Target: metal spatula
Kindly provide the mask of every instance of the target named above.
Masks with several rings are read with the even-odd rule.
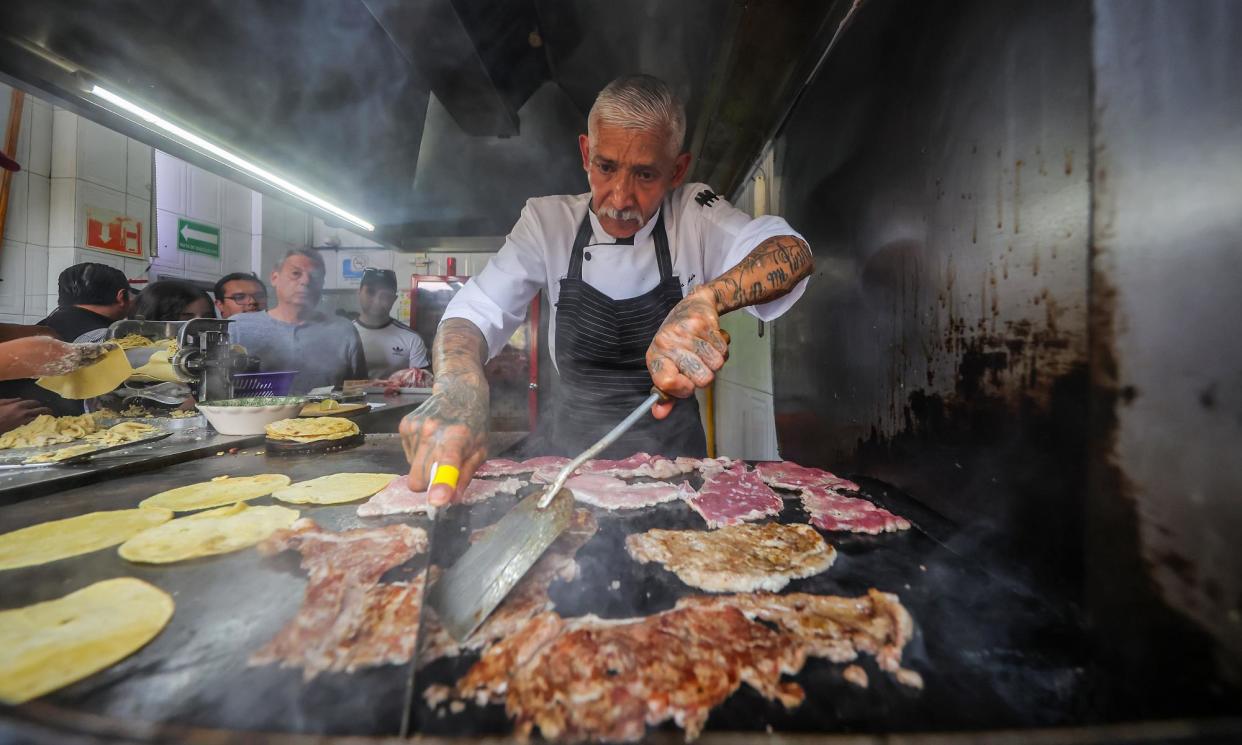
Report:
[[[572,494],[562,486],[576,469],[607,447],[627,431],[658,401],[668,401],[667,395],[653,387],[651,394],[623,420],[596,443],[567,464],[545,491],[536,492],[524,499],[500,520],[486,536],[470,547],[454,566],[447,570],[429,590],[427,600],[450,635],[459,642],[468,638],[484,621],[570,523],[574,501]]]

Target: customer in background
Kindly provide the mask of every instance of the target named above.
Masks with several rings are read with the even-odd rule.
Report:
[[[185,321],[197,318],[216,318],[213,301],[206,291],[186,281],[174,279],[156,281],[142,291],[134,302],[129,317],[135,319],[141,319],[163,321]]]
[[[70,267],[61,272],[58,279],[58,307],[37,325],[49,327],[63,341],[72,341],[89,331],[107,327],[116,321],[126,317],[131,306],[131,290],[127,279],[121,271],[113,267],[99,263],[85,262]]]
[[[424,368],[428,366],[427,346],[414,330],[389,316],[397,297],[398,286],[395,271],[388,269],[366,268],[363,273],[358,291],[359,315],[353,322],[361,340],[369,376],[373,379],[386,378],[399,370]]]
[[[216,282],[214,289],[215,305],[220,318],[226,319],[241,313],[267,310],[267,290],[261,280],[252,273],[237,272],[226,275]]]
[[[260,358],[263,372],[298,371],[291,393],[299,394],[322,386],[340,386],[345,380],[366,378],[366,363],[358,333],[350,322],[318,311],[326,271],[322,257],[312,248],[291,249],[271,273],[270,280],[278,303],[272,310],[242,313],[232,316],[231,340],[245,347],[250,354]]]
[[[128,317],[135,320],[164,321],[185,321],[197,318],[215,318],[213,303],[206,291],[184,280],[170,279],[154,282],[141,292],[131,305]],[[93,330],[77,337],[76,342],[81,343],[102,341],[106,336],[107,328]]]

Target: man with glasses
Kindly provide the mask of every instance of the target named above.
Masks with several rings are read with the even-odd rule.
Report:
[[[259,278],[252,273],[236,272],[225,276],[216,282],[214,289],[215,304],[221,318],[228,318],[240,313],[262,311],[267,309],[267,290]]]
[[[369,377],[373,379],[387,378],[399,370],[425,368],[429,365],[426,345],[414,330],[391,317],[390,312],[397,298],[398,286],[396,274],[392,269],[366,268],[363,273],[358,291],[359,317],[353,322],[362,341]]]

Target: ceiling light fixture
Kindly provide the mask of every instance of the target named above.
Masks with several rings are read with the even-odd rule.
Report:
[[[138,117],[142,120],[181,141],[239,169],[262,181],[340,218],[368,232],[374,232],[374,225],[243,158],[218,146],[201,137],[178,126],[98,85],[94,85],[90,93]]]

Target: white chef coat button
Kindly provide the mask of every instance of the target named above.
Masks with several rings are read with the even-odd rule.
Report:
[[[588,261],[590,261],[592,257],[591,258],[591,254],[588,250],[588,252],[584,252],[584,259]]]

